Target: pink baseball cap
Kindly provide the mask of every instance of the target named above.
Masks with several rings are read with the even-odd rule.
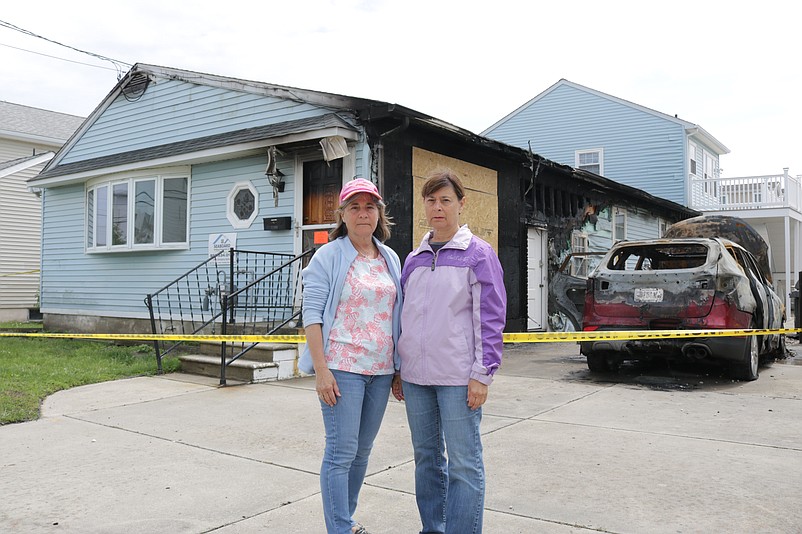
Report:
[[[383,200],[375,184],[363,178],[356,178],[346,183],[341,192],[339,199],[341,204],[353,196],[360,193],[369,193],[379,200]]]

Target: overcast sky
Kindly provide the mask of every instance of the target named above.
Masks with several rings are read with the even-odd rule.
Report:
[[[563,78],[699,125],[732,151],[720,159],[724,177],[779,174],[788,166],[792,175],[802,174],[802,94],[800,18],[792,2],[769,0],[748,4],[725,1],[680,1],[657,3],[640,1],[430,0],[243,0],[178,2],[149,0],[103,2],[92,0],[42,0],[30,4],[21,1],[3,2],[0,20],[69,46],[132,64],[140,62],[397,103],[478,133]],[[88,116],[116,84],[118,74],[112,63],[0,26],[0,100],[83,116]]]

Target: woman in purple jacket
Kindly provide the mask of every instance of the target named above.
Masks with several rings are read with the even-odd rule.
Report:
[[[398,348],[401,364],[393,383],[393,394],[400,400],[405,400],[415,457],[416,498],[422,524],[422,533],[478,533],[482,532],[485,483],[480,432],[481,408],[487,398],[489,386],[501,362],[506,311],[506,294],[500,262],[489,244],[471,233],[467,226],[460,226],[460,215],[465,203],[464,186],[452,171],[436,173],[424,184],[422,192],[426,217],[431,228],[418,248],[406,258],[401,277],[404,299]]]

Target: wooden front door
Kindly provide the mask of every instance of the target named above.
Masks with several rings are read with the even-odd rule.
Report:
[[[336,224],[336,211],[339,205],[339,196],[342,186],[342,171],[343,167],[342,158],[327,163],[322,160],[308,161],[303,163],[303,208],[302,221],[303,241],[302,246],[304,251],[315,244],[320,245],[323,234],[328,232]],[[317,232],[318,240],[314,238]]]

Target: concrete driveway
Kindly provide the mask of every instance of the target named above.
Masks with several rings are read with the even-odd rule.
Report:
[[[506,346],[504,363],[485,406],[483,428],[488,483],[485,522],[486,533],[531,533],[608,532],[619,533],[802,532],[802,369],[799,344],[788,343],[795,357],[763,367],[756,382],[733,382],[714,369],[627,366],[614,375],[591,376],[575,344],[520,344]],[[49,533],[323,533],[318,479],[324,436],[312,378],[218,388],[215,380],[177,374],[115,381],[60,392],[45,400],[40,421],[0,427],[0,532]],[[392,400],[375,448],[357,516],[372,533],[416,533],[419,527],[413,492],[413,460],[403,404]]]

